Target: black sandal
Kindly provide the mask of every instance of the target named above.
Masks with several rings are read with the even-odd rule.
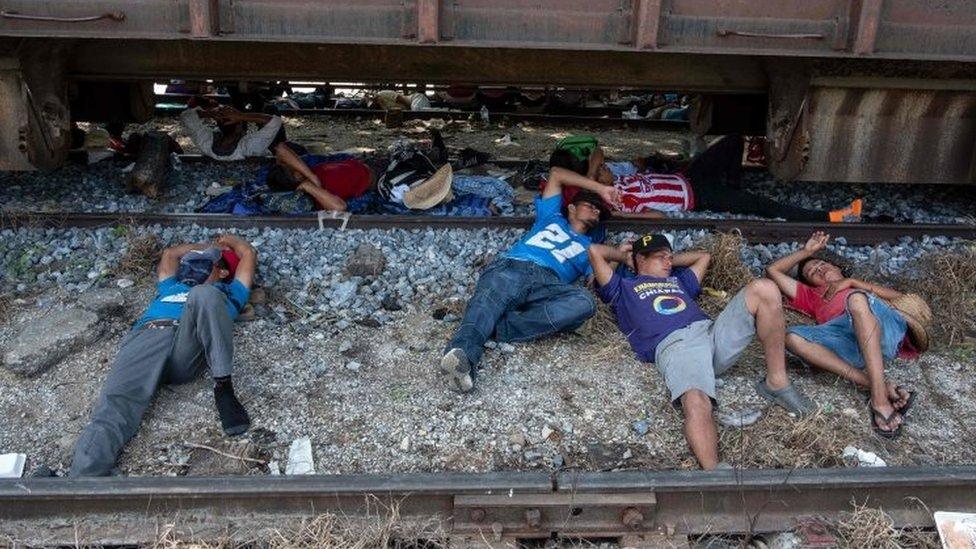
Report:
[[[896,439],[901,433],[902,424],[899,424],[894,430],[885,430],[880,427],[876,420],[880,417],[885,423],[890,423],[891,419],[900,412],[896,411],[887,417],[873,407],[869,401],[868,403],[868,408],[870,416],[869,420],[873,430],[878,436],[888,439]]]
[[[896,386],[896,392],[901,398],[901,391],[903,391],[909,395],[905,400],[905,404],[901,408],[896,411],[904,417],[908,412],[911,408],[915,400],[916,396],[916,392],[908,389],[905,386],[900,385]]]

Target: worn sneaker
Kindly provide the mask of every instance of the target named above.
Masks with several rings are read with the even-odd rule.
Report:
[[[473,378],[471,374],[471,365],[464,351],[459,348],[453,348],[442,357],[440,364],[440,371],[455,387],[459,391],[463,393],[469,393],[473,388]]]
[[[243,406],[236,397],[230,379],[215,382],[214,393],[216,406],[224,432],[229,436],[239,435],[244,433],[250,428],[250,418]]]

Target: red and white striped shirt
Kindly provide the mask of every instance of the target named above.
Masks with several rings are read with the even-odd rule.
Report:
[[[685,178],[676,174],[664,174],[638,173],[638,174],[615,177],[614,185],[619,192],[622,205],[620,211],[627,213],[641,213],[653,210],[668,212],[675,211],[688,211],[694,209],[694,198],[691,186]]]

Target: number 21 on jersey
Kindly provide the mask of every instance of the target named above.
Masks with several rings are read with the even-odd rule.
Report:
[[[559,263],[564,263],[565,261],[585,252],[585,248],[579,243],[575,241],[571,241],[570,245],[556,249],[560,245],[572,239],[556,222],[548,225],[526,240],[526,244],[536,247],[548,250],[556,258]]]

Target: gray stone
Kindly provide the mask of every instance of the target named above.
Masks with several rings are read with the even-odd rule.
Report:
[[[71,308],[61,311],[54,311],[36,320],[26,323],[15,337],[10,347],[4,355],[3,360],[4,366],[17,373],[28,376],[36,375],[42,372],[82,346],[93,342],[101,336],[103,329],[99,324],[98,314],[78,308]]]
[[[105,288],[88,291],[81,294],[78,300],[78,304],[85,309],[95,313],[102,317],[111,314],[120,312],[124,310],[125,302],[125,298],[120,290],[115,288]]]
[[[508,343],[503,343],[498,344],[498,349],[503,353],[507,354],[511,354],[515,352],[516,348],[512,345]]]
[[[647,434],[649,430],[649,426],[647,422],[643,420],[637,420],[632,423],[632,427],[635,432],[638,436],[643,436]]]
[[[334,289],[330,301],[332,307],[340,307],[351,301],[354,297],[358,289],[358,283],[351,280],[338,284]]]
[[[346,265],[346,272],[348,276],[374,277],[379,276],[383,271],[386,265],[386,259],[382,250],[368,243],[361,243],[349,258]]]
[[[353,361],[349,361],[351,362],[346,363],[345,368],[348,370],[353,371],[357,371],[361,368],[361,364],[359,362]]]

